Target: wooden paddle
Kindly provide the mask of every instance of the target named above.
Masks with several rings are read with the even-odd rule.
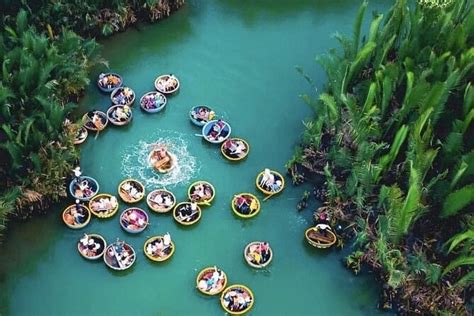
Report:
[[[272,197],[272,196],[276,194],[274,193],[271,194],[267,196],[267,197],[262,200],[265,201]]]

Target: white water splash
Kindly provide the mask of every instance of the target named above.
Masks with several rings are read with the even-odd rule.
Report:
[[[127,146],[122,154],[122,173],[125,177],[137,179],[145,185],[146,191],[167,186],[173,186],[180,183],[189,181],[195,173],[198,173],[200,168],[195,157],[190,154],[188,150],[188,145],[184,139],[184,135],[174,131],[166,130],[158,130],[155,132],[147,135],[146,139],[142,139],[138,143]],[[157,173],[148,163],[148,156],[154,144],[162,144],[166,145],[169,151],[177,156],[178,165],[167,173]]]

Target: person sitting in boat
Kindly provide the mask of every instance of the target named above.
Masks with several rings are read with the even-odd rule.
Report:
[[[326,236],[328,235],[328,233],[327,231],[331,229],[329,225],[320,223],[315,226],[316,230],[323,235]]]
[[[167,232],[163,237],[163,243],[165,248],[170,246],[171,244],[171,235]]]
[[[165,207],[171,207],[169,206],[173,205],[173,201],[171,197],[172,196],[166,195],[163,200],[163,203]]]
[[[128,120],[129,116],[129,109],[131,109],[127,106],[122,107],[118,107],[115,111],[115,115],[118,120],[120,121],[124,121]]]
[[[241,195],[237,197],[236,204],[237,208],[241,214],[249,214],[250,212],[250,206],[247,200],[244,196]]]
[[[74,178],[75,176],[74,180],[77,182],[75,183],[79,183],[82,173],[80,169],[81,169],[78,165],[74,170],[73,168]]]
[[[85,219],[85,214],[84,216],[82,208],[79,208],[80,211],[79,212],[76,208],[72,208],[71,211],[71,215],[73,216],[75,224],[79,225],[80,224],[84,223]]]
[[[221,137],[226,136],[221,134],[225,133],[224,132],[225,123],[220,119],[215,122],[207,136],[213,140],[217,140]]]
[[[146,223],[144,219],[140,216],[133,210],[129,210],[124,214],[123,219],[124,223],[128,229],[135,230],[142,228]]]
[[[315,214],[315,218],[316,224],[324,224],[329,225],[330,223],[329,217],[327,213],[325,212],[320,212],[319,214]]]
[[[264,188],[270,189],[273,184],[274,184],[275,180],[275,176],[271,173],[270,169],[266,168],[264,171],[264,173],[260,181],[260,186]]]
[[[282,185],[282,181],[280,180],[278,180],[273,183],[274,184],[269,185],[270,191],[274,192],[278,192],[280,189]]]
[[[160,146],[158,149],[154,150],[151,158],[151,162],[152,166],[156,169],[159,169],[165,166],[170,163],[171,159],[169,155],[165,146]]]
[[[260,243],[260,251],[262,258],[262,263],[263,263],[267,262],[270,258],[270,248],[268,242],[264,242]]]

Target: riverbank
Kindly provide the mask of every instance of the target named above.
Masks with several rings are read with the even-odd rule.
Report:
[[[0,124],[5,124],[0,131],[0,176],[7,184],[0,189],[0,229],[4,228],[7,219],[24,220],[36,214],[43,214],[55,203],[67,196],[65,184],[73,167],[79,163],[79,151],[73,143],[76,127],[71,112],[84,92],[84,88],[89,84],[90,70],[98,64],[108,64],[100,54],[100,47],[94,40],[80,37],[108,36],[123,30],[139,21],[155,22],[168,16],[184,4],[184,0],[166,0],[153,2],[115,2],[108,7],[95,1],[69,2],[62,3],[58,2],[13,3],[7,7],[2,1],[2,26],[5,30],[1,45],[5,48],[2,54],[2,62],[4,66],[3,84],[0,97]],[[69,120],[74,124],[64,124]]]
[[[374,15],[368,34],[360,32],[367,3],[362,4],[356,19],[352,38],[338,36],[343,52],[332,51],[318,57],[318,62],[325,68],[328,78],[327,88],[315,99],[309,96],[303,97],[315,112],[315,119],[306,121],[303,143],[287,165],[295,185],[315,176],[323,177],[323,186],[314,189],[314,195],[324,204],[315,212],[315,217],[324,212],[330,216],[333,226],[342,225],[341,237],[355,242],[358,249],[346,258],[346,265],[357,274],[364,264],[376,273],[383,284],[384,293],[380,307],[386,309],[395,309],[401,314],[437,314],[441,313],[466,314],[473,311],[469,299],[474,293],[472,282],[474,274],[473,230],[474,174],[472,167],[474,142],[471,136],[474,132],[474,92],[471,83],[474,58],[472,47],[474,28],[468,21],[474,18],[472,3],[466,1],[450,2],[443,6],[427,0],[413,7],[399,0],[388,13]]]

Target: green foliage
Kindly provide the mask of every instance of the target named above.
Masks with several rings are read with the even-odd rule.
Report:
[[[326,55],[316,58],[324,66],[328,79],[327,89],[315,98],[305,97],[308,104],[317,104],[316,119],[306,122],[305,140],[311,140],[311,149],[318,152],[318,159],[328,163],[318,173],[324,173],[329,194],[329,205],[351,205],[344,212],[344,220],[350,219],[357,223],[355,243],[363,252],[367,261],[379,263],[389,286],[400,287],[408,280],[420,280],[429,285],[445,286],[440,281],[441,277],[456,278],[460,287],[472,283],[472,228],[466,228],[463,218],[470,214],[474,203],[474,142],[471,136],[474,130],[474,90],[471,83],[474,66],[474,11],[472,2],[465,0],[455,1],[451,6],[439,5],[408,6],[406,0],[397,0],[389,12],[383,15],[374,15],[365,44],[360,42],[360,26],[366,6],[364,1],[356,17],[352,38],[335,35],[342,47],[342,52],[333,49]],[[445,241],[449,257],[433,245],[433,240]],[[357,266],[357,257],[348,257],[351,267]],[[436,310],[457,311],[453,306],[443,306]],[[458,257],[452,261],[454,252]]]

